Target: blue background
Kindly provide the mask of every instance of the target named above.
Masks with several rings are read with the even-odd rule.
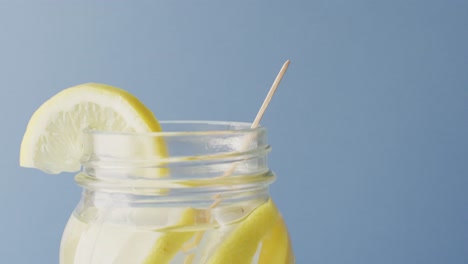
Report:
[[[189,119],[251,121],[282,63],[289,58],[292,63],[262,122],[269,130],[269,140],[273,148],[269,164],[279,177],[270,190],[287,220],[299,264],[388,263],[468,263],[468,1],[395,0],[391,1],[351,0],[269,1],[58,1],[0,1],[0,67],[2,168],[0,234],[0,263],[57,263],[61,233],[71,211],[79,199],[80,190],[74,183],[72,174],[52,175],[18,167],[19,148],[23,132],[32,113],[44,101],[63,88],[86,82],[101,82],[125,88],[137,96],[155,112],[159,119]]]

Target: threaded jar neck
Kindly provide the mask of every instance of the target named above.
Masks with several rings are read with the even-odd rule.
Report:
[[[160,123],[164,132],[145,133],[133,132],[107,132],[91,130],[84,131],[83,145],[84,153],[81,161],[84,170],[75,177],[76,182],[90,192],[115,193],[159,197],[158,199],[178,200],[182,197],[206,197],[221,193],[227,196],[241,196],[245,194],[265,191],[274,180],[274,174],[268,169],[267,156],[271,149],[267,143],[266,129],[262,127],[251,129],[248,123],[201,121],[168,121]]]

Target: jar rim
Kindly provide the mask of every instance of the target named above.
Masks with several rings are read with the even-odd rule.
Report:
[[[171,189],[209,190],[218,192],[234,189],[238,191],[242,189],[257,188],[270,184],[274,178],[267,165],[267,154],[272,150],[266,140],[266,127],[250,128],[251,124],[243,122],[215,121],[192,121],[160,121],[162,128],[171,128],[167,132],[114,132],[94,130],[85,131],[84,150],[82,160],[83,172],[75,178],[77,183],[88,189],[101,188],[133,192],[147,190],[151,193],[156,188]],[[164,150],[160,151],[151,151],[155,145],[164,142]],[[164,177],[156,177],[152,175],[164,175]],[[187,186],[183,185],[184,182],[188,182]]]
[[[221,135],[231,135],[265,131],[267,129],[260,125],[256,128],[252,128],[250,123],[246,122],[228,121],[198,120],[162,120],[158,122],[162,126],[181,126],[185,125],[190,126],[211,127],[214,129],[206,129],[174,130],[167,130],[156,132],[129,132],[97,130],[92,128],[83,129],[83,133],[91,135],[110,135],[147,136],[162,136],[166,137],[183,136],[187,136],[191,135],[198,136]],[[226,128],[219,128],[224,127]]]

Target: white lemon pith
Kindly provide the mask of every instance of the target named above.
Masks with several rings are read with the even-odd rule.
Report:
[[[21,144],[20,157],[20,165],[24,167],[36,168],[48,173],[73,172],[80,170],[80,160],[82,153],[82,131],[88,128],[105,131],[134,132],[156,132],[161,130],[156,118],[150,110],[146,107],[134,96],[124,90],[107,85],[94,83],[89,83],[76,86],[63,90],[48,100],[34,113],[29,122]]]

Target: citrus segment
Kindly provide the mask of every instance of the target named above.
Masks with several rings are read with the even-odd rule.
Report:
[[[210,259],[209,259],[208,264],[236,264],[251,263],[253,257],[257,250],[259,243],[268,231],[272,229],[278,218],[279,214],[271,199],[257,208],[248,216],[244,220],[240,222],[239,226],[224,240]]]
[[[29,122],[21,144],[20,155],[20,166],[36,168],[49,173],[59,173],[65,171],[72,172],[80,170],[80,160],[82,153],[82,131],[87,128],[105,131],[134,132],[152,132],[161,130],[158,122],[151,111],[133,95],[124,90],[104,84],[88,83],[66,89],[60,92],[41,105],[32,116]],[[162,144],[157,151],[164,155],[164,148]]]
[[[286,225],[282,217],[280,217],[275,224],[262,241],[262,247],[260,253],[259,260],[258,264],[290,264],[294,263],[288,259],[288,255],[292,253],[287,251],[291,251],[291,247]]]
[[[161,236],[156,242],[147,258],[142,264],[165,264],[170,263],[171,259],[175,256],[185,243],[191,239],[196,232],[190,231],[181,232],[179,231],[168,231]],[[189,226],[194,224],[196,219],[195,220],[196,213],[195,209],[189,208],[184,211],[184,212],[177,226]]]

